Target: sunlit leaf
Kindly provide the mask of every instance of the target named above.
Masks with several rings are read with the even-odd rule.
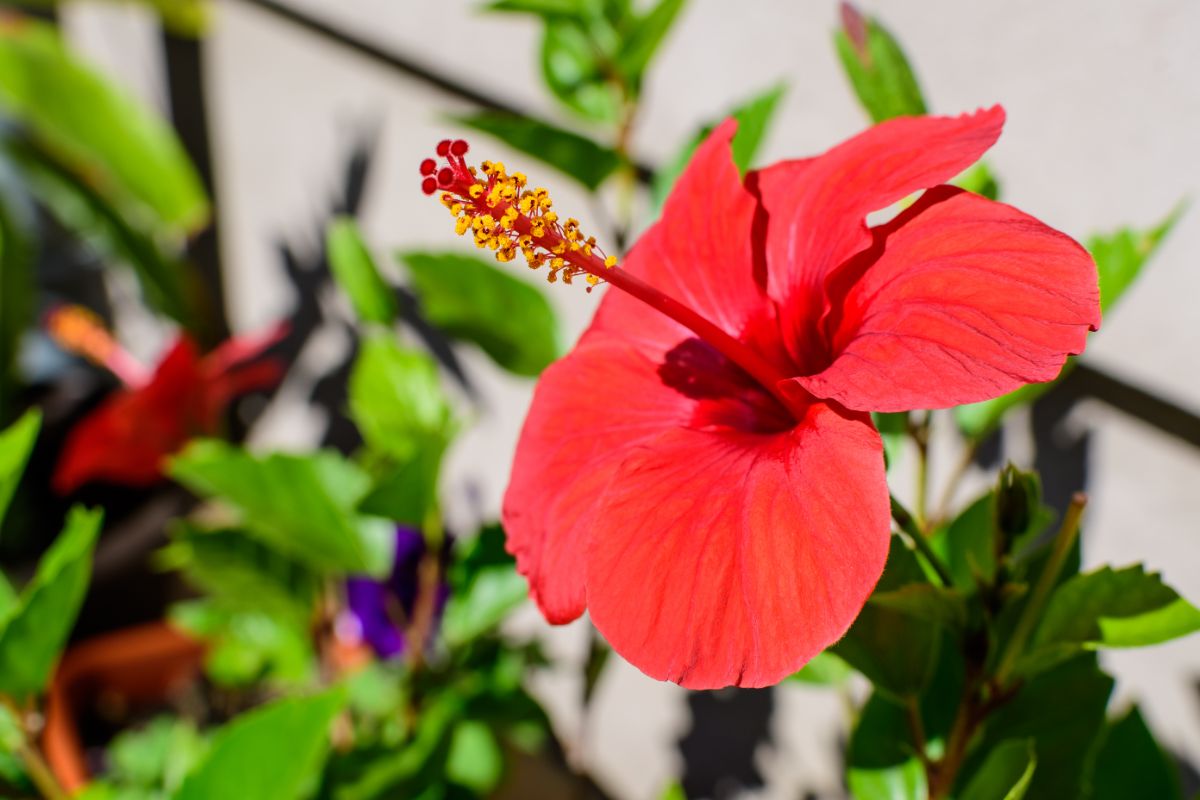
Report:
[[[436,365],[423,353],[402,347],[391,334],[379,333],[365,338],[351,375],[349,389],[351,414],[363,437],[370,446],[401,461],[409,460],[432,442],[441,448],[452,430],[451,410],[440,385]]]
[[[454,782],[485,796],[497,786],[503,774],[504,756],[494,735],[487,725],[477,721],[468,720],[458,723],[452,734],[446,767],[446,776]]]
[[[636,90],[640,85],[649,64],[684,6],[685,0],[657,0],[653,8],[637,19],[632,28],[624,37],[616,56],[616,65],[630,86]]]
[[[32,450],[41,426],[41,413],[37,409],[28,411],[16,422],[0,433],[0,522],[2,522],[16,488],[20,481],[28,458]]]
[[[0,29],[0,106],[30,129],[41,143],[64,160],[77,175],[86,176],[102,193],[121,203],[133,203],[168,227],[194,232],[208,220],[208,204],[200,180],[170,126],[72,55],[62,45],[53,27],[26,19],[6,22]]]
[[[875,18],[864,18],[850,3],[843,3],[843,27],[835,32],[835,45],[847,76],[861,104],[875,123],[899,116],[926,114],[926,106],[913,72],[903,51],[896,39]]]
[[[398,255],[408,271],[426,319],[453,338],[476,344],[501,367],[518,375],[536,376],[560,354],[560,336],[557,318],[545,295],[527,282],[514,277],[492,263],[475,257],[456,254],[406,251]]]
[[[460,548],[450,572],[451,592],[443,617],[442,633],[447,642],[453,645],[462,644],[492,629],[514,608],[528,597],[528,586],[524,578],[517,573],[513,557],[504,549],[504,532],[498,525],[490,525],[483,528],[477,536]]]
[[[963,791],[958,796],[959,800],[1022,800],[1033,777],[1037,762],[1033,740],[1010,740],[999,744],[990,751],[979,770],[973,774]]]
[[[395,293],[381,276],[355,222],[349,218],[338,218],[333,221],[327,230],[326,247],[331,269],[342,290],[348,295],[359,318],[366,322],[389,325],[395,321],[398,311]]]
[[[41,693],[73,626],[91,576],[91,555],[104,518],[101,511],[74,507],[69,514],[64,529],[40,561],[35,576],[22,592],[17,607],[0,632],[0,693],[19,698]]]
[[[789,677],[788,680],[817,685],[840,685],[855,672],[846,662],[835,654],[827,650],[818,654],[801,669]]]
[[[303,455],[277,453],[259,457],[221,442],[209,440],[194,442],[170,463],[170,473],[175,479],[202,495],[219,498],[239,512],[247,531],[278,550],[299,559],[318,572],[337,570],[384,575],[390,567],[391,555],[378,549],[390,526],[380,531],[378,521],[358,516],[353,510],[370,488],[370,478],[349,461],[329,451]]]

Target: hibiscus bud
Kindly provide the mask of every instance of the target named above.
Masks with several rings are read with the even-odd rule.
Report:
[[[1024,473],[1009,463],[1001,472],[995,495],[995,524],[997,535],[995,545],[998,558],[1010,552],[1015,539],[1030,530],[1035,520],[1036,511],[1040,503],[1040,490],[1036,476]]]

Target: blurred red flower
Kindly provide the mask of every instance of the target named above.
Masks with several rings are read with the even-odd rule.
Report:
[[[1013,208],[943,184],[975,162],[999,137],[1005,113],[997,107],[958,118],[900,118],[880,124],[813,159],[782,162],[740,178],[729,149],[735,125],[726,121],[700,147],[655,224],[611,277],[591,264],[580,267],[617,287],[649,285],[687,308],[661,301],[659,315],[623,291],[609,291],[577,347],[542,376],[518,446],[503,513],[510,548],[547,620],[566,624],[586,611],[616,651],[648,674],[694,688],[768,685],[781,680],[845,633],[883,571],[889,540],[889,502],[881,444],[868,412],[939,408],[991,398],[1030,382],[1052,380],[1100,322],[1094,262],[1074,240]],[[922,197],[890,221],[868,229],[864,217],[923,189]],[[693,311],[720,329],[701,339],[693,322],[678,323]]]
[[[47,322],[51,333],[61,344],[109,367],[126,384],[78,423],[69,434],[55,470],[52,486],[63,495],[86,483],[97,480],[125,486],[149,486],[161,480],[166,460],[194,437],[217,434],[224,411],[236,396],[277,384],[285,369],[277,360],[262,358],[262,353],[284,334],[281,326],[264,334],[231,338],[203,357],[189,336],[180,334],[148,378],[86,313],[73,307],[54,311]]]

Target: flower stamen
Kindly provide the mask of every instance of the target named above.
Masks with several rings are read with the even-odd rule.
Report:
[[[477,248],[492,250],[497,261],[504,263],[513,261],[519,253],[531,269],[547,268],[547,282],[571,284],[576,277],[584,276],[589,290],[606,280],[605,272],[618,266],[616,257],[604,253],[594,238],[581,232],[579,219],[571,218],[561,221],[547,189],[540,187],[528,188],[526,175],[519,172],[509,173],[502,162],[483,161],[478,168],[468,165],[464,158],[469,148],[464,140],[442,140],[435,149],[443,163],[428,158],[421,162],[422,190],[430,196],[441,190],[441,201],[455,219],[455,233],[465,236],[469,231]]]
[[[105,327],[103,321],[90,310],[78,305],[62,305],[51,310],[44,318],[44,327],[48,336],[63,350],[81,357],[110,371],[127,386],[134,387],[144,384],[148,379],[146,371],[129,353],[124,350]]]

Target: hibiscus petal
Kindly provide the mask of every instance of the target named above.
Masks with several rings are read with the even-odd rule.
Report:
[[[931,190],[896,220],[876,230],[873,250],[850,262],[831,280],[830,289],[837,313],[827,320],[834,353],[832,362],[822,372],[793,380],[813,394],[858,410],[889,411],[944,407],[989,399],[1028,383],[1051,380],[1059,374],[1067,355],[1082,352],[1088,330],[1098,329],[1100,318],[1097,273],[1091,257],[1074,240],[1011,207],[948,186]]]
[[[667,200],[660,221],[647,230],[620,267],[691,308],[735,337],[767,309],[764,293],[754,281],[754,253],[750,242],[757,201],[745,188],[729,148],[737,123],[731,118],[717,127],[697,150]],[[662,351],[695,334],[629,296],[610,290],[596,316],[595,326],[618,333]]]
[[[578,617],[585,608],[584,555],[587,534],[605,487],[630,446],[689,419],[694,401],[663,385],[657,374],[659,363],[631,343],[595,330],[568,356],[552,365],[540,378],[518,445],[502,512],[508,550],[516,557],[518,570],[529,579],[531,593],[549,622],[566,623]]]
[[[826,275],[849,257],[871,244],[871,238],[864,221],[868,213],[888,207],[913,192],[944,183],[974,163],[997,140],[1006,117],[1002,108],[998,106],[960,117],[908,117],[888,120],[810,160],[783,162],[750,175],[747,182],[760,197],[767,216],[766,256],[769,295],[782,305],[784,328],[793,357],[804,365],[821,356],[814,337],[816,324],[825,307],[822,288]]]
[[[695,688],[768,685],[778,682],[843,635],[863,605],[883,569],[889,542],[889,505],[880,438],[864,415],[846,415],[818,402],[795,430],[768,436],[729,431],[673,430],[643,444],[621,465],[595,517],[587,557],[587,605],[593,621],[617,652],[650,676]]]

